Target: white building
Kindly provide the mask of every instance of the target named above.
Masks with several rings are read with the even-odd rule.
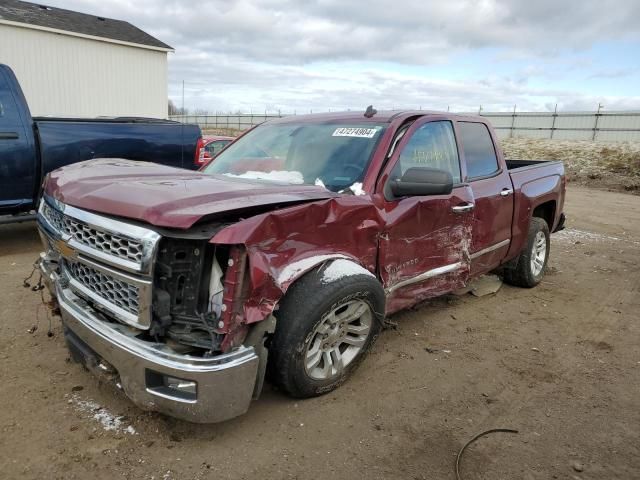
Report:
[[[126,22],[15,0],[0,0],[0,62],[12,68],[21,84],[33,115],[90,117],[103,116],[138,116],[167,118],[167,55],[173,48]]]

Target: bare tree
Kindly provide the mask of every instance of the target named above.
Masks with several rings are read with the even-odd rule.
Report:
[[[168,99],[168,115],[172,116],[177,114],[177,108],[174,103],[171,99]]]
[[[186,108],[180,108],[176,106],[174,102],[170,99],[168,99],[168,113],[170,116],[177,115],[188,115],[190,111]]]

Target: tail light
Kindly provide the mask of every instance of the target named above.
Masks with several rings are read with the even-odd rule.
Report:
[[[205,153],[204,142],[201,136],[197,142],[194,159],[194,164],[199,167],[205,164],[207,160],[205,157]]]

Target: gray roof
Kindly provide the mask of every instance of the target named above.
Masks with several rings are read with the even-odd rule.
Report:
[[[43,27],[56,29],[70,32],[154,47],[171,49],[173,48],[129,23],[124,21],[105,18],[44,5],[14,0],[0,0],[0,19]]]

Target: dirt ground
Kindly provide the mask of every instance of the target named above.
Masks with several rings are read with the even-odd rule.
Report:
[[[384,331],[369,357],[345,386],[321,398],[295,401],[269,387],[245,416],[218,425],[193,425],[136,409],[122,394],[96,380],[80,366],[69,363],[57,317],[52,320],[53,337],[47,337],[48,320],[39,295],[20,285],[40,249],[34,224],[0,226],[0,380],[0,478],[53,479],[238,479],[329,478],[454,479],[455,453],[475,434],[490,428],[515,428],[519,434],[495,433],[469,446],[461,464],[464,479],[640,479],[640,200],[638,196],[571,187],[566,206],[569,229],[553,236],[550,271],[541,285],[529,291],[504,285],[497,294],[478,298],[469,295],[443,298],[394,316],[398,329]]]

